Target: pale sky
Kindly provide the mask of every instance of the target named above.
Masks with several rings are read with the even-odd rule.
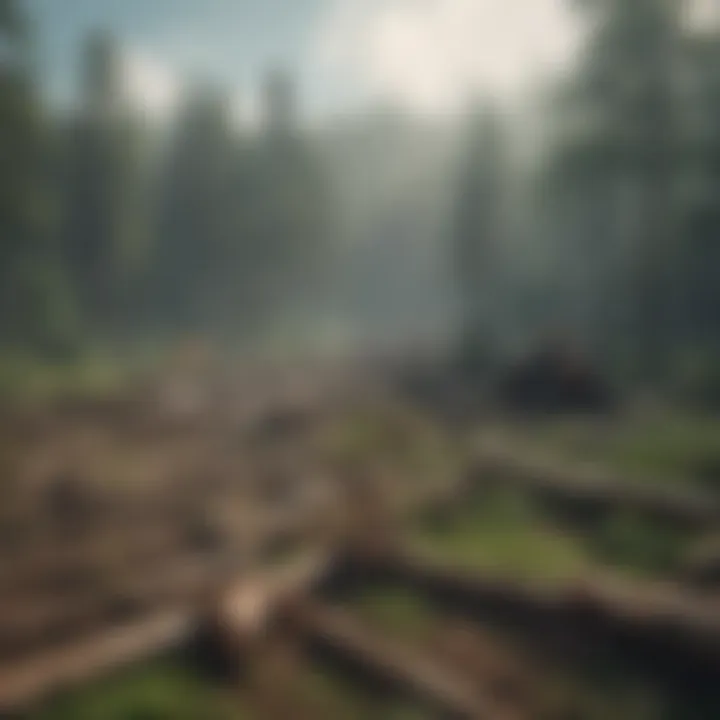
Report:
[[[310,57],[321,73],[350,79],[356,92],[374,96],[387,96],[415,111],[434,113],[456,109],[470,93],[485,92],[505,97],[520,93],[533,82],[570,64],[578,46],[579,28],[566,7],[567,0],[336,0],[319,21],[316,45],[308,50]]]
[[[412,111],[434,114],[456,111],[471,92],[493,93],[507,99],[516,96],[535,80],[561,71],[572,61],[581,37],[569,0],[27,0],[38,26],[42,63],[54,98],[68,97],[76,76],[78,43],[89,29],[100,26],[114,31],[128,51],[128,81],[131,94],[154,114],[169,113],[178,98],[180,78],[192,73],[216,80],[251,109],[252,89],[262,68],[277,61],[289,65],[298,75],[309,111],[322,114],[360,106],[368,101],[389,100]]]

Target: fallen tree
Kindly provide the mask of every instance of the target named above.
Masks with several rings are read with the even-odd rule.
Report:
[[[720,607],[716,598],[692,592],[672,583],[631,582],[612,577],[592,577],[564,584],[541,584],[470,572],[446,565],[406,549],[351,557],[343,574],[346,582],[383,582],[402,583],[446,608],[532,633],[561,635],[573,645],[584,650],[610,646],[651,666],[669,665],[673,671],[692,672],[720,679]]]
[[[486,444],[473,456],[466,480],[466,489],[497,486],[516,488],[540,499],[558,502],[571,509],[594,512],[625,510],[637,512],[675,525],[697,529],[717,527],[720,522],[720,502],[708,494],[689,488],[664,485],[623,477],[617,473],[592,466],[573,464],[531,455],[521,448],[495,444]]]
[[[474,685],[459,677],[442,665],[412,649],[370,630],[351,615],[332,607],[308,601],[298,604],[286,613],[294,629],[307,640],[363,676],[407,692],[429,706],[454,718],[481,720],[500,717],[499,713]]]

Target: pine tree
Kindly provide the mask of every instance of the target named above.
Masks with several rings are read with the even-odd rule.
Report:
[[[630,345],[642,377],[651,382],[665,377],[671,360],[672,336],[678,313],[676,279],[672,273],[679,253],[680,235],[677,178],[680,144],[678,68],[681,33],[680,17],[681,5],[673,0],[586,0],[582,4],[591,25],[590,39],[566,103],[568,111],[578,118],[556,156],[552,172],[557,193],[564,194],[563,211],[580,219],[575,233],[586,242],[578,251],[588,257],[593,269],[589,290],[595,309],[591,317],[601,342],[620,342],[618,320],[620,313],[627,317],[623,343]]]
[[[252,153],[249,170],[253,179],[248,197],[247,236],[243,249],[247,258],[249,295],[251,303],[264,323],[274,325],[291,315],[302,316],[323,303],[324,270],[329,260],[329,191],[322,168],[312,148],[303,136],[297,123],[293,83],[285,73],[274,72],[269,76],[266,86],[266,116],[265,129]]]
[[[4,341],[52,356],[65,355],[76,345],[75,309],[58,249],[53,244],[53,214],[52,191],[49,185],[50,132],[34,90],[31,70],[31,43],[25,19],[16,2],[3,0],[0,4],[0,48],[4,54],[0,72],[0,335]]]
[[[497,301],[500,267],[500,254],[505,222],[503,205],[505,201],[503,139],[500,121],[492,109],[476,109],[472,114],[468,126],[455,212],[455,258],[462,317],[463,343],[469,361],[474,362],[472,355],[487,353],[495,331],[492,319],[497,309],[492,306]]]
[[[82,105],[68,132],[64,182],[63,245],[86,322],[92,332],[112,335],[121,321],[127,304],[134,256],[138,246],[139,206],[138,196],[143,186],[138,134],[128,110],[123,103],[120,54],[112,38],[104,33],[96,33],[88,39],[83,62],[84,77]]]
[[[241,277],[232,275],[240,270],[232,261],[235,244],[243,240],[238,236],[239,220],[237,174],[239,149],[231,131],[228,109],[225,100],[219,93],[207,88],[199,88],[191,94],[178,122],[165,163],[161,181],[157,229],[157,245],[153,261],[154,273],[154,292],[159,318],[180,330],[196,332],[210,327],[231,311],[230,283],[242,282]]]

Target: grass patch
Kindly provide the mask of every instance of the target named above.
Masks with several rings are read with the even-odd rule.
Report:
[[[71,362],[51,364],[27,356],[6,354],[0,357],[0,398],[16,401],[46,401],[62,396],[89,396],[114,392],[122,388],[128,380],[129,369],[119,363],[108,358],[94,358]]]
[[[648,575],[660,575],[674,573],[680,568],[695,540],[694,534],[670,528],[659,522],[646,519],[630,513],[618,512],[609,517],[588,535],[586,542],[594,557],[606,564]]]
[[[293,688],[300,700],[309,708],[315,708],[318,712],[318,717],[348,720],[374,720],[379,717],[385,720],[430,720],[437,717],[437,714],[425,710],[417,703],[391,691],[376,692],[345,676],[333,667],[312,663],[300,676],[297,688]]]
[[[88,688],[65,694],[30,716],[29,720],[244,720],[250,717],[242,706],[237,696],[205,682],[188,667],[181,662],[170,659],[163,659],[130,670],[96,683]]]
[[[548,672],[540,685],[540,704],[543,710],[538,718],[550,720],[557,718],[577,718],[581,720],[655,720],[668,717],[665,713],[667,702],[655,689],[633,679],[633,673],[623,674],[617,669],[613,677],[592,677],[593,673],[589,673],[584,676],[580,673],[575,677],[555,672]]]
[[[676,415],[661,416],[626,422],[617,425],[601,425],[580,422],[550,423],[533,429],[528,440],[546,452],[595,463],[622,471],[640,479],[662,482],[676,481],[720,491],[720,418]]]
[[[432,521],[425,519],[413,530],[412,539],[421,550],[464,567],[508,578],[522,578],[535,581],[562,582],[586,576],[595,570],[612,568],[614,572],[637,578],[650,578],[672,574],[680,568],[695,539],[694,533],[670,528],[658,521],[653,521],[631,513],[618,512],[569,532],[553,524],[553,518],[520,493],[509,490],[497,490],[465,503],[454,516]]]
[[[350,606],[352,611],[356,613],[371,626],[386,631],[392,631],[395,636],[408,640],[416,640],[423,637],[437,619],[433,610],[419,595],[401,587],[384,587],[369,589],[353,598]]]
[[[415,530],[414,539],[419,548],[466,567],[508,576],[542,580],[558,581],[578,576],[591,567],[591,561],[580,541],[548,526],[528,501],[516,494],[510,493],[498,493],[493,497],[467,504],[454,518],[441,522],[424,522]]]

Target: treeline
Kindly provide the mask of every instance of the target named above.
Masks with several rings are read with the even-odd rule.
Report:
[[[470,316],[467,324],[497,337],[507,333],[507,327],[498,327],[494,304],[519,309],[512,324],[571,338],[601,359],[633,376],[659,385],[715,375],[714,391],[720,403],[720,206],[720,29],[688,25],[688,3],[663,0],[588,0],[577,6],[588,24],[588,39],[574,72],[545,93],[538,117],[527,120],[524,133],[543,132],[543,146],[518,188],[509,177],[509,154],[515,141],[490,111],[472,132],[458,217],[459,267]],[[518,215],[524,219],[522,251],[507,259],[508,242],[517,231]],[[478,289],[478,278],[484,279],[488,292]]]
[[[88,341],[170,340],[195,333],[231,343],[255,341],[260,333],[283,325],[304,326],[326,315],[364,344],[402,342],[424,333],[446,339],[457,329],[468,355],[490,356],[547,336],[573,343],[616,371],[661,385],[681,380],[720,394],[720,135],[720,31],[689,28],[681,4],[667,0],[588,0],[576,5],[589,24],[588,40],[573,72],[548,88],[523,118],[511,118],[488,101],[477,104],[460,123],[432,122],[409,114],[379,113],[330,121],[310,135],[297,122],[293,83],[280,72],[265,80],[263,129],[252,133],[237,129],[222,91],[204,86],[189,89],[169,131],[151,133],[124,98],[120,56],[111,38],[98,35],[88,41],[78,80],[80,99],[70,118],[47,112],[38,96],[32,72],[32,42],[15,0],[0,0],[3,63],[0,92],[0,343],[51,357],[71,356]]]
[[[88,40],[81,66],[79,102],[67,118],[49,114],[38,95],[33,70],[32,40],[17,2],[0,1],[0,46],[4,53],[0,91],[0,289],[0,344],[54,359],[79,353],[85,343],[148,338],[158,341],[199,333],[231,343],[250,338],[261,329],[288,318],[300,323],[324,300],[322,263],[327,257],[329,190],[321,166],[296,124],[292,81],[279,71],[267,78],[265,89],[265,122],[261,133],[243,135],[233,123],[230,108],[221,91],[205,86],[191,87],[172,127],[161,136],[152,132],[124,95],[122,57],[111,36],[98,33]]]

